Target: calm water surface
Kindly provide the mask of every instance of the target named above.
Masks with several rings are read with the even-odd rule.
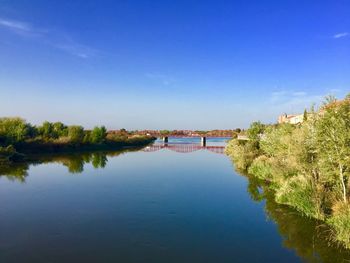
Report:
[[[250,179],[235,172],[231,162],[222,152],[225,139],[209,139],[206,149],[198,145],[199,141],[191,139],[170,138],[169,146],[165,146],[158,142],[153,145],[137,151],[47,156],[35,157],[32,163],[0,168],[0,262],[187,262],[344,262],[350,258],[348,252],[327,245],[327,240],[322,236],[325,231],[319,223],[301,217],[293,211],[275,204],[261,186]]]

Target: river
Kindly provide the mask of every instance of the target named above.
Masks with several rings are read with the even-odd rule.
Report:
[[[31,162],[18,165],[0,167],[0,262],[67,262],[217,262],[345,262],[350,259],[349,253],[328,242],[326,235],[329,231],[318,222],[302,217],[291,209],[275,204],[259,183],[236,172],[231,161],[223,152],[226,138],[207,139],[207,147],[200,147],[198,139],[170,138],[168,146],[159,142],[142,149],[125,151],[35,156]]]

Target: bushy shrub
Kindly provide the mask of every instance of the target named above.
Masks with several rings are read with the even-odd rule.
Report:
[[[349,250],[350,248],[350,203],[338,202],[333,206],[333,212],[332,216],[326,221],[333,227],[334,232],[334,236],[333,234],[334,239],[344,244]]]
[[[269,161],[268,157],[267,157],[263,155],[261,156],[260,156],[253,161],[251,165],[248,169],[249,174],[253,174],[255,176],[260,179],[268,180],[272,178],[273,172],[273,170],[271,164]]]
[[[259,150],[258,149],[257,144],[258,143],[249,141],[243,142],[236,139],[232,139],[228,144],[225,150],[228,155],[233,159],[236,169],[240,170],[247,171],[250,166],[254,160],[259,154]]]
[[[52,122],[45,121],[42,125],[37,128],[38,134],[42,136],[42,138],[46,140],[55,139],[66,136],[68,135],[68,131],[67,126],[60,122],[50,123]]]
[[[265,125],[258,121],[259,122],[253,122],[250,126],[250,127],[247,131],[247,135],[250,140],[253,141],[259,141],[260,139],[260,135],[264,132],[265,126]]]
[[[90,140],[91,143],[102,143],[105,139],[107,134],[106,132],[106,128],[103,126],[99,127],[96,127],[91,131]]]
[[[70,140],[71,143],[78,144],[82,142],[84,137],[84,130],[82,126],[78,126],[74,125],[75,126],[69,126],[68,129],[68,136]]]
[[[0,118],[0,136],[4,142],[5,145],[12,144],[24,141],[26,138],[28,134],[28,126],[24,119],[18,118]]]
[[[323,219],[324,215],[321,208],[321,201],[318,195],[317,188],[312,185],[304,176],[299,175],[288,179],[289,180],[284,181],[282,185],[276,190],[275,198],[276,202],[289,205],[293,207],[307,216],[312,218]]]

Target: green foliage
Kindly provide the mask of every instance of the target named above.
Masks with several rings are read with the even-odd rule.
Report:
[[[84,134],[83,140],[83,144],[90,144],[91,142],[91,131],[85,131]]]
[[[271,179],[273,172],[272,166],[269,162],[269,160],[266,156],[262,155],[253,160],[252,164],[250,165],[248,169],[248,173],[251,174],[255,175],[257,178],[267,180]]]
[[[318,150],[320,168],[325,174],[329,175],[327,179],[336,181],[342,189],[343,195],[343,200],[347,202],[347,183],[349,178],[350,168],[350,101],[346,100],[342,103],[338,104],[334,101],[326,106],[322,117],[316,123]]]
[[[346,248],[350,249],[350,204],[344,203],[345,202],[340,202],[335,205],[334,210],[335,210],[333,214],[327,221],[333,228],[334,229],[333,238],[338,241],[345,245]]]
[[[29,129],[28,126],[24,120],[20,118],[0,118],[0,137],[2,141],[0,141],[0,143],[2,143],[6,145],[11,144],[13,144],[24,141],[27,137],[29,133]]]
[[[50,123],[52,122],[45,121],[42,125],[37,128],[38,132],[38,134],[42,136],[43,139],[47,140],[51,139],[55,139],[66,136],[68,135],[68,131],[67,126],[60,122]]]
[[[242,142],[238,140],[234,139],[233,138],[228,144],[226,148],[226,153],[233,159],[236,169],[246,171],[250,166],[254,160],[259,154],[259,150],[257,148],[256,144],[253,142],[247,141],[249,142]]]
[[[8,179],[12,181],[26,182],[25,181],[25,179],[28,174],[27,171],[29,168],[29,164],[24,162],[16,163],[4,163],[0,161],[0,176],[4,176]]]
[[[53,136],[59,138],[59,137],[63,137],[68,135],[68,130],[67,126],[60,122],[56,122],[52,124],[52,128]]]
[[[6,147],[0,147],[0,162],[8,161],[16,152],[15,147],[14,149],[13,145],[10,145]]]
[[[166,136],[164,135],[168,135],[172,132],[168,130],[161,130],[159,131],[160,135]]]
[[[64,164],[63,165],[67,166],[70,173],[76,174],[81,173],[83,172],[84,168],[84,160],[79,156],[75,156],[71,158],[67,161],[62,163]]]
[[[300,125],[282,124],[270,126],[265,126],[258,122],[253,123],[247,131],[249,141],[243,143],[233,139],[226,148],[226,153],[232,158],[236,168],[245,170],[259,179],[265,180],[273,190],[275,202],[288,205],[302,212],[306,216],[323,220],[334,226],[336,239],[341,241],[350,249],[350,211],[348,203],[350,183],[350,95],[342,101],[338,101],[333,97],[327,97],[323,106],[317,113],[313,108],[308,112],[304,111],[304,122]],[[341,200],[343,206],[335,214],[333,205]]]
[[[276,192],[276,196],[275,200],[279,203],[290,205],[309,217],[320,219],[323,219],[324,215],[321,206],[320,200],[317,191],[309,181],[303,176],[295,176],[286,181],[278,188]]]
[[[276,127],[271,126],[267,128],[266,128],[264,141],[263,139],[262,141],[261,139],[260,146],[264,153],[271,157],[283,157],[289,154],[290,154],[291,140],[290,142],[292,132],[293,132],[295,128],[290,124],[283,124]]]
[[[52,137],[53,137],[53,127],[52,123],[51,123],[47,121],[46,121],[42,124],[43,125],[38,127],[38,131],[41,136],[46,139],[48,139]]]
[[[106,165],[108,160],[105,154],[101,153],[94,153],[92,156],[92,160],[91,162],[94,168],[104,168]]]
[[[304,122],[307,121],[308,117],[308,114],[306,109],[305,108],[303,115],[303,120]]]
[[[207,131],[199,130],[197,130],[194,132],[200,135],[203,135],[207,134]]]
[[[84,130],[82,126],[73,125],[68,127],[68,136],[71,142],[75,144],[79,144],[83,142],[84,136]]]
[[[103,126],[99,127],[95,127],[92,131],[90,137],[90,142],[93,143],[101,143],[105,141],[107,133],[106,128]]]
[[[24,155],[17,152],[14,146],[13,145],[9,145],[6,147],[0,147],[0,163],[5,163],[15,161],[19,161],[24,159]]]
[[[250,140],[255,141],[259,141],[260,139],[260,135],[263,134],[263,133],[265,129],[265,125],[258,121],[259,122],[253,122],[250,126],[250,127],[247,131],[247,135]]]

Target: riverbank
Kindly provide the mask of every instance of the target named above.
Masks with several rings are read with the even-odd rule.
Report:
[[[86,130],[81,126],[75,125],[67,126],[60,122],[53,123],[45,122],[40,126],[34,126],[20,118],[0,118],[0,162],[16,162],[24,160],[28,154],[59,153],[69,153],[73,152],[118,150],[127,147],[137,147],[144,146],[154,141],[157,138],[146,135],[136,135],[123,129],[116,131],[107,131],[104,126],[96,127],[91,130]]]
[[[119,150],[129,148],[137,148],[148,145],[153,142],[155,138],[148,136],[134,136],[120,140],[106,140],[105,142],[96,144],[73,144],[68,142],[56,141],[46,141],[46,142],[38,140],[32,141],[27,141],[14,145],[16,146],[11,145],[0,149],[0,161],[5,162],[19,162],[27,159],[28,155],[43,154],[86,152],[99,151],[104,151]]]
[[[236,169],[247,173],[254,177],[264,181],[273,195],[275,202],[293,207],[305,216],[319,220],[331,227],[329,238],[350,250],[350,214],[349,193],[350,127],[350,99],[348,97],[342,101],[329,100],[317,111],[311,110],[305,117],[303,122],[298,125],[287,124],[271,125],[265,125],[258,122],[253,123],[247,131],[247,140],[232,139],[226,147],[226,154],[231,157]]]
[[[156,138],[149,136],[132,136],[124,138],[117,140],[113,140],[107,139],[103,142],[99,143],[93,143],[77,144],[68,142],[56,141],[50,141],[46,142],[40,141],[29,141],[22,143],[16,144],[15,147],[19,152],[24,153],[32,154],[43,153],[53,153],[58,152],[67,153],[81,151],[89,151],[114,150],[119,149],[127,147],[137,147],[146,145],[154,141]]]
[[[101,150],[96,149],[90,150],[85,149],[84,151],[80,150],[67,152],[50,152],[30,153],[26,154],[24,158],[18,161],[4,162],[0,162],[0,177],[4,176],[13,181],[25,182],[30,166],[35,165],[54,163],[57,163],[67,167],[69,173],[76,174],[83,173],[85,165],[90,164],[96,169],[103,168],[107,165],[108,159],[123,154],[131,152],[136,152],[141,150],[145,147],[144,145],[136,146],[131,146],[121,147],[117,149]]]

